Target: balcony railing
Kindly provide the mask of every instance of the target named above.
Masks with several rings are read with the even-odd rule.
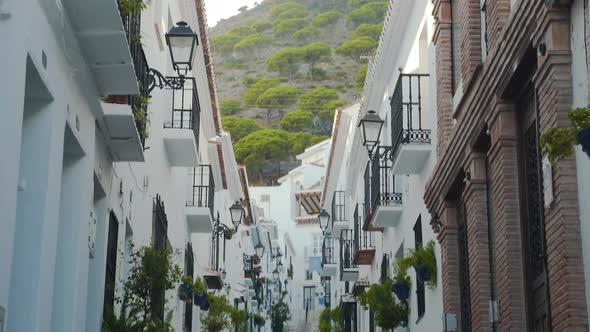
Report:
[[[335,191],[333,195],[332,204],[332,212],[331,214],[333,222],[339,222],[346,221],[346,215],[345,196],[345,192],[343,191]]]
[[[209,207],[212,218],[214,216],[213,212],[214,208],[214,191],[215,186],[211,166],[209,165],[200,165],[193,168],[192,177],[193,177],[189,199],[187,202],[187,207]]]
[[[424,128],[422,115],[423,93],[424,89],[427,89],[429,74],[401,74],[396,85],[391,101],[391,126],[393,155],[396,156],[399,148],[401,144],[414,143],[431,143],[431,129]]]
[[[334,242],[335,242],[334,238],[330,236],[324,237],[324,238],[322,246],[322,267],[326,264],[336,264],[336,261],[334,256],[335,248]]]
[[[119,10],[125,31],[139,87],[140,96],[134,96],[130,95],[128,99],[128,103],[132,108],[136,124],[142,145],[145,149],[145,141],[147,134],[147,100],[149,96],[148,88],[149,84],[149,66],[146,59],[141,42],[141,13],[138,9],[126,14],[121,8],[120,0],[118,0]]]
[[[168,89],[172,94],[172,108],[170,116],[168,120],[164,122],[164,128],[181,129],[192,129],[198,146],[199,131],[200,123],[200,107],[195,79],[191,77],[186,77],[182,88],[178,89]],[[171,80],[178,80],[178,77],[167,77]]]
[[[392,148],[387,146],[379,146],[371,161],[367,165],[365,172],[365,217],[366,223],[370,223],[373,216],[379,206],[393,206],[402,204],[402,193],[395,192],[395,175],[391,173],[392,163]]]
[[[371,249],[375,249],[374,245],[373,232],[367,231],[369,230],[364,229],[363,224],[362,217],[359,212],[359,204],[357,204],[354,214],[354,245],[355,251],[362,250]]]
[[[340,239],[340,265],[341,275],[344,269],[348,269],[359,268],[353,261],[354,255],[353,251],[354,245],[353,230],[345,229],[341,230]]]

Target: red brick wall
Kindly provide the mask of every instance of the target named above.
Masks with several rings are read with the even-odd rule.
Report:
[[[481,63],[481,13],[479,0],[452,0],[455,1],[460,1],[460,13],[453,13],[453,20],[459,20],[460,24],[461,56],[461,75],[464,90],[469,83],[476,69]]]
[[[502,41],[501,37],[503,29],[507,23],[510,13],[510,0],[487,0],[486,5],[487,27],[487,42],[488,50],[493,50],[497,48]]]

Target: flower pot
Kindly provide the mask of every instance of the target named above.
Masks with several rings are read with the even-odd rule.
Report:
[[[431,277],[430,273],[427,268],[423,265],[421,265],[416,268],[416,272],[417,280],[420,282],[425,282],[430,281]]]
[[[245,270],[244,273],[244,277],[247,278],[251,278],[252,272],[251,270]]]
[[[254,318],[254,322],[257,326],[261,326],[263,325],[262,320],[263,319],[256,317],[258,318]]]
[[[189,284],[184,283],[180,285],[178,289],[178,295],[180,300],[184,302],[188,302],[191,300],[192,296],[192,286]]]
[[[588,156],[590,159],[590,127],[589,127],[577,133],[577,140],[580,145],[581,145],[583,150]]]
[[[399,300],[406,300],[409,298],[410,292],[410,288],[407,284],[398,282],[394,282],[392,285],[392,291],[395,293]]]
[[[228,232],[224,232],[224,236],[226,240],[231,240],[232,238],[232,234]]]
[[[210,306],[209,302],[207,299],[204,303],[199,306],[200,308],[200,310],[204,311],[208,311]]]
[[[103,98],[104,103],[119,104],[128,104],[128,96],[126,95],[108,95]]]
[[[202,306],[205,303],[209,304],[208,303],[208,297],[206,293],[202,293],[202,294],[199,293],[195,293],[194,296],[194,304],[198,306]]]

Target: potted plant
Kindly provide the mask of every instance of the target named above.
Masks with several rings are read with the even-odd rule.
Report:
[[[330,308],[326,308],[320,313],[319,320],[319,332],[330,332],[332,331],[331,322],[331,310]]]
[[[262,268],[261,266],[257,266],[255,269],[256,276],[260,276],[261,272],[262,272]]]
[[[252,277],[252,270],[250,269],[245,269],[244,272],[244,278],[247,278],[248,279]]]
[[[577,108],[569,111],[567,116],[571,123],[571,127],[553,127],[549,129],[541,135],[540,143],[543,150],[547,155],[550,163],[554,165],[559,161],[565,158],[572,156],[574,150],[573,147],[579,143],[582,147],[583,151],[590,157],[590,110],[587,108]]]
[[[120,104],[127,105],[128,103],[128,95],[105,95],[107,96],[102,96],[101,99],[103,102],[111,104]]]
[[[234,234],[236,234],[237,231],[234,229],[227,229],[225,230],[224,231],[224,236],[226,240],[231,240]]]
[[[194,287],[193,285],[194,297],[194,304],[201,307],[202,306],[208,302],[207,286],[205,284],[203,280],[199,275],[195,280]]]
[[[435,245],[434,241],[430,241],[424,246],[422,246],[415,250],[411,252],[410,259],[416,271],[417,280],[421,282],[425,282],[429,288],[434,289],[437,285],[437,268],[436,257],[434,249]]]
[[[257,255],[253,255],[251,259],[253,264],[259,264],[259,257]]]
[[[193,295],[193,287],[192,278],[191,276],[187,276],[185,277],[184,277],[181,284],[179,285],[178,290],[178,295],[180,300],[186,303],[191,303]]]
[[[257,313],[253,314],[254,324],[258,326],[264,326],[265,324],[265,318],[259,314],[255,314]]]
[[[406,300],[395,301],[390,290],[392,289],[393,280],[389,279],[385,283],[372,285],[367,291],[358,296],[359,301],[365,310],[369,309],[375,314],[375,323],[384,330],[392,330],[398,327],[408,327],[409,307]]]
[[[411,280],[407,273],[408,268],[411,266],[411,260],[406,257],[402,257],[404,258],[397,259],[394,264],[394,268],[395,274],[392,285],[392,291],[395,293],[399,300],[406,300],[409,298],[411,285]]]

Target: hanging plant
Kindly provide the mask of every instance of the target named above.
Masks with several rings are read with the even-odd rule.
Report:
[[[225,230],[224,231],[224,236],[226,240],[231,240],[234,234],[236,234],[237,231],[234,229],[227,229]]]
[[[119,0],[119,7],[122,13],[126,14],[127,15],[131,13],[136,11],[141,12],[144,8],[145,10],[146,6],[143,1],[144,0]]]
[[[417,250],[411,251],[409,258],[416,271],[416,275],[418,280],[427,284],[430,289],[433,289],[437,287],[437,268],[436,257],[434,248],[435,246],[435,242],[431,240],[424,246],[419,247]]]
[[[204,282],[202,278],[199,276],[195,279],[194,285],[193,283],[194,300],[194,304],[201,307],[209,302],[208,301],[207,287]]]
[[[244,271],[244,277],[248,279],[252,277],[252,270],[248,269],[247,269],[245,270]]]
[[[191,276],[187,276],[183,278],[183,282],[179,285],[178,290],[178,295],[180,300],[186,303],[190,303],[192,302],[193,294],[193,285]]]
[[[567,116],[571,123],[571,127],[553,127],[549,129],[541,135],[540,142],[543,152],[547,153],[550,164],[554,165],[562,159],[572,156],[574,151],[573,147],[579,143],[590,159],[590,110],[587,108],[577,108],[569,111]]]
[[[407,301],[403,300],[397,301],[394,299],[391,291],[393,282],[390,278],[385,283],[372,285],[369,289],[358,297],[360,303],[365,310],[370,309],[375,315],[375,321],[378,326],[386,330],[391,330],[400,327],[408,327],[409,307]]]
[[[403,258],[397,259],[394,264],[394,269],[395,273],[392,285],[392,291],[395,293],[399,300],[406,300],[409,298],[411,285],[411,280],[407,273],[409,267],[413,265],[410,258],[404,257]]]
[[[253,317],[255,325],[260,326],[264,326],[265,324],[265,318],[259,314],[255,314],[257,313],[253,314]]]
[[[241,310],[237,308],[233,307],[230,313],[231,322],[237,329],[237,331],[247,331],[247,326],[248,314],[245,310]]]
[[[253,264],[259,264],[259,257],[257,255],[253,255],[251,259]]]
[[[262,271],[262,267],[261,266],[257,266],[255,269],[255,272],[258,277],[260,275]]]
[[[205,315],[201,314],[201,325],[203,331],[214,332],[219,332],[229,329],[232,319],[232,315],[233,307],[228,302],[226,297],[213,294],[210,294],[206,307],[201,309],[209,312]]]

